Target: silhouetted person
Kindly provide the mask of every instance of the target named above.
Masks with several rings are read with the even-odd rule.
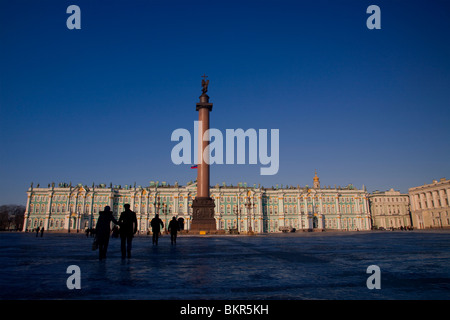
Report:
[[[177,233],[180,229],[180,227],[178,221],[177,222],[176,217],[173,217],[168,226],[168,231],[170,231],[171,239],[171,245],[176,244],[176,241]]]
[[[99,251],[99,260],[105,259],[109,242],[111,227],[110,225],[111,221],[116,224],[118,224],[117,220],[113,216],[112,212],[109,206],[105,206],[104,211],[100,211],[98,220],[96,226],[96,237],[98,245]]]
[[[130,258],[131,256],[132,240],[133,236],[137,231],[137,222],[136,213],[130,210],[130,204],[124,204],[125,211],[121,213],[119,220],[120,232],[121,242],[121,246],[122,258],[124,259],[127,253],[127,257]]]
[[[41,237],[43,237],[44,229],[44,227],[42,227],[40,233],[41,231]]]
[[[36,237],[40,236],[39,235],[40,227],[38,226],[36,230]]]
[[[153,244],[158,244],[158,239],[161,227],[162,228],[164,228],[164,225],[158,214],[157,215],[156,213],[155,218],[152,219],[151,224],[153,234],[152,239]]]

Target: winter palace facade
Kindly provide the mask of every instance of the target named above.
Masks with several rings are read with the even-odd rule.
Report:
[[[215,199],[215,215],[217,230],[245,233],[251,231],[257,233],[269,233],[296,230],[322,230],[326,229],[351,230],[371,230],[371,222],[367,191],[356,189],[351,185],[343,188],[321,187],[316,173],[313,187],[293,187],[277,188],[249,187],[241,183],[237,186],[219,186],[211,187],[211,197]],[[166,227],[174,215],[183,222],[184,230],[189,230],[192,219],[192,201],[195,197],[197,189],[195,182],[182,186],[150,182],[150,187],[100,185],[91,187],[80,185],[73,186],[62,183],[57,186],[53,184],[45,188],[31,186],[27,192],[28,196],[25,215],[24,231],[29,231],[39,227],[48,230],[71,232],[83,231],[87,228],[94,228],[100,211],[109,205],[117,218],[123,210],[123,205],[129,203],[137,215],[139,232],[147,232],[152,218],[158,212]]]

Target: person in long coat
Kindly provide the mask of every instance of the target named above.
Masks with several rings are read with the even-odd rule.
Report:
[[[152,218],[151,224],[153,236],[152,237],[152,241],[154,245],[158,245],[158,239],[161,228],[164,228],[164,225],[162,220],[160,219],[158,214],[157,213],[153,219]]]
[[[175,216],[174,216],[170,222],[168,227],[168,231],[170,231],[171,239],[171,245],[176,244],[177,233],[180,229],[179,223],[178,222]]]
[[[132,239],[134,235],[137,231],[137,222],[136,213],[130,210],[130,204],[124,204],[125,211],[121,213],[119,220],[121,242],[121,246],[122,258],[124,259],[127,254],[127,258],[131,258]]]
[[[111,227],[110,225],[112,221],[114,224],[118,224],[117,220],[115,219],[109,206],[105,206],[104,211],[99,212],[99,217],[96,226],[96,239],[98,244],[99,252],[99,260],[105,259],[109,242]]]

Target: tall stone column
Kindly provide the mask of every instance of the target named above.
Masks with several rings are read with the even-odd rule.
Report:
[[[208,88],[209,80],[205,81],[206,76],[202,76],[205,78],[202,80],[203,94],[199,97],[200,102],[196,104],[196,109],[199,113],[199,130],[198,135],[199,139],[198,150],[197,186],[197,194],[193,202],[193,216],[190,230],[196,232],[204,231],[208,233],[216,230],[216,222],[214,216],[214,211],[215,205],[214,200],[210,196],[210,179],[209,156],[209,152],[204,152],[209,143],[209,135],[204,133],[209,130],[209,114],[212,110],[213,103],[209,103],[209,97],[206,93]]]

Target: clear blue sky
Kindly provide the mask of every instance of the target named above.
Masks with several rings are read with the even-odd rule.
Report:
[[[97,1],[38,1],[0,0],[0,204],[26,204],[26,190],[32,181],[44,186],[52,182],[93,183],[134,184],[148,186],[151,180],[185,183],[196,178],[196,172],[187,165],[174,166],[169,154],[176,143],[170,140],[172,131],[178,128],[193,130],[193,122],[198,117],[195,106],[201,93],[201,77],[205,72],[210,78],[209,94],[214,104],[210,126],[224,131],[228,128],[280,129],[280,168],[276,176],[260,176],[260,165],[216,165],[211,167],[211,184],[246,182],[250,185],[311,185],[316,168],[323,185],[365,185],[369,191],[393,188],[406,192],[410,188],[450,175],[450,1],[244,1]],[[75,4],[81,8],[81,30],[70,30],[66,28],[67,6]],[[377,4],[381,10],[381,30],[370,30],[366,28],[367,6]]]

